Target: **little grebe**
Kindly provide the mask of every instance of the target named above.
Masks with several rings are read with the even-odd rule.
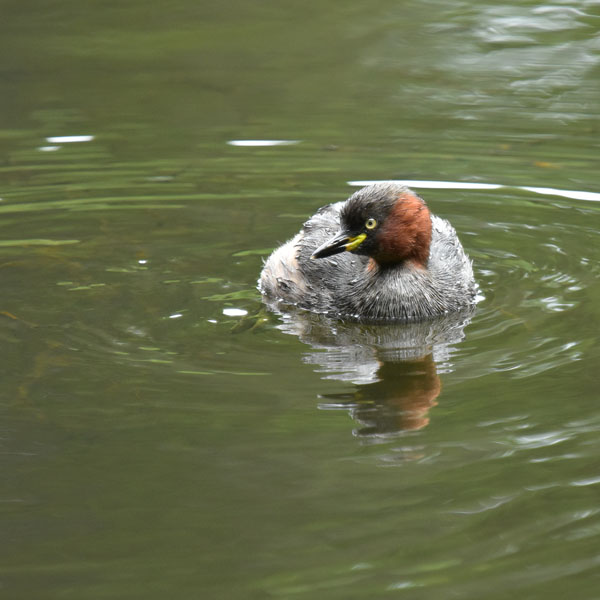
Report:
[[[393,182],[371,184],[353,194],[348,200],[323,207],[305,223],[302,230],[292,239],[274,251],[265,263],[259,282],[259,289],[267,299],[293,305],[303,309],[337,318],[371,322],[384,321],[418,321],[472,308],[476,301],[477,285],[474,279],[471,262],[465,253],[453,227],[445,220],[431,214],[424,201],[409,188]]]

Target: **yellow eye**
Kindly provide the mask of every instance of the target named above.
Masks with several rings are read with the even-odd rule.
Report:
[[[365,226],[366,228],[370,230],[374,229],[377,225],[377,221],[375,219],[371,218],[370,218],[366,221]]]

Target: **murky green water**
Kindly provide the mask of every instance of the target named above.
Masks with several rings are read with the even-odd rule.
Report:
[[[4,2],[0,24],[0,245],[2,372],[0,418],[2,551],[0,589],[4,598],[402,598],[597,599],[600,587],[600,410],[598,402],[600,263],[598,156],[600,17],[598,2],[405,2],[178,2]],[[395,178],[414,181],[434,212],[452,221],[472,258],[485,299],[465,331],[416,358],[407,350],[400,327],[368,331],[268,314],[254,286],[263,258],[320,206],[351,194],[350,182]],[[290,140],[298,143],[271,146],[231,144],[241,140]],[[469,188],[464,183],[498,184],[503,187]]]

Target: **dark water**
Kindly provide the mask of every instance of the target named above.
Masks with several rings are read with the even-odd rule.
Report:
[[[598,402],[600,295],[599,181],[600,8],[597,2],[488,2],[202,2],[4,2],[0,24],[0,213],[1,341],[0,455],[2,460],[0,593],[7,598],[467,598],[590,599],[600,597],[600,410]],[[353,181],[412,179],[435,213],[452,221],[472,258],[484,297],[472,321],[448,339],[429,338],[427,353],[411,352],[401,328],[369,330],[268,314],[254,286],[264,257],[321,205],[350,195]],[[239,145],[240,140],[288,140],[282,145]]]

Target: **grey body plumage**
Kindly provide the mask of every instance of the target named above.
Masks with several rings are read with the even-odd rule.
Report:
[[[348,200],[323,207],[305,223],[299,234],[272,253],[265,263],[259,282],[259,289],[268,299],[290,304],[303,309],[337,318],[371,322],[390,321],[419,321],[474,307],[477,290],[470,261],[465,253],[453,227],[445,220],[430,214],[431,234],[427,265],[420,266],[408,260],[390,264],[378,264],[367,256],[351,252],[343,252],[327,258],[311,259],[315,251],[347,224],[352,215],[348,215],[349,209],[388,202],[402,194],[411,193],[407,188],[393,183],[375,184],[357,192]]]

